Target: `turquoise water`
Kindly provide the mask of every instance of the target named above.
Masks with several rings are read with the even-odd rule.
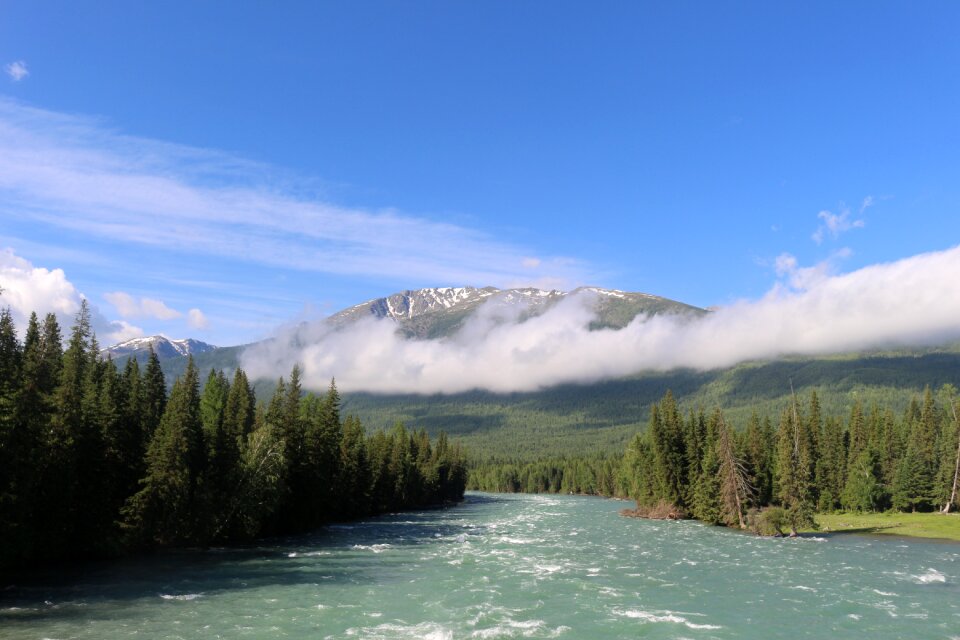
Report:
[[[0,592],[0,638],[22,638],[185,638],[572,638],[960,638],[960,545],[845,535],[796,539],[762,539],[693,522],[657,522],[623,518],[616,513],[625,503],[593,498],[472,494],[457,508],[394,515],[331,528],[312,535],[278,540],[254,548],[177,553],[93,566],[69,575],[37,577],[36,584],[11,586]]]

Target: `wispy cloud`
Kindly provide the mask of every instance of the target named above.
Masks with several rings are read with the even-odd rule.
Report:
[[[275,184],[265,184],[259,176],[277,173],[273,168],[258,166],[225,154],[120,135],[97,121],[28,107],[9,100],[0,100],[0,213],[112,241],[315,272],[367,276],[394,281],[494,285],[552,279],[573,286],[591,280],[583,264],[560,257],[542,257],[537,265],[525,260],[532,250],[504,242],[478,230],[387,209],[376,211],[345,207],[285,191]]]
[[[38,267],[18,256],[10,248],[0,250],[0,286],[3,290],[0,296],[0,306],[9,307],[16,325],[21,332],[25,329],[30,314],[35,311],[41,318],[48,313],[54,313],[64,328],[71,325],[84,297],[68,279],[62,269],[49,269]],[[113,321],[106,318],[96,306],[91,306],[91,318],[93,327],[102,342],[110,344],[143,335],[142,329],[125,321]]]
[[[822,221],[811,237],[817,245],[822,243],[826,236],[836,240],[843,233],[852,229],[865,227],[863,216],[867,209],[874,204],[873,196],[868,196],[863,200],[858,212],[857,217],[853,217],[852,210],[841,202],[839,214],[835,214],[828,210],[818,212],[818,218]]]
[[[209,324],[208,318],[205,315],[199,308],[191,308],[188,312],[188,316],[187,320],[188,324],[191,328],[202,330],[208,328]]]
[[[788,284],[776,284],[764,298],[732,304],[697,320],[665,316],[639,317],[622,330],[588,330],[596,315],[590,296],[570,297],[543,315],[524,321],[518,309],[511,315],[494,306],[485,307],[452,338],[441,340],[407,340],[397,335],[393,322],[372,319],[337,332],[320,323],[297,326],[245,351],[242,365],[257,378],[285,375],[296,362],[303,366],[307,385],[322,389],[334,375],[342,389],[379,392],[450,393],[479,388],[499,392],[532,390],[562,383],[583,382],[619,377],[646,370],[668,370],[680,367],[707,369],[729,366],[742,361],[791,354],[813,355],[889,346],[937,344],[960,337],[960,246],[946,251],[924,254],[839,275],[832,274],[830,264],[802,268],[792,256],[781,256],[777,265]]]
[[[29,76],[29,71],[25,62],[21,60],[4,65],[4,71],[14,82],[18,82]]]
[[[103,294],[104,299],[114,306],[122,318],[149,318],[161,320],[168,320],[183,317],[182,313],[166,305],[163,301],[147,297],[136,298],[128,293],[118,291]]]

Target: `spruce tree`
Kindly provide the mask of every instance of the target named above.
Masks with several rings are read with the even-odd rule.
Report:
[[[202,542],[203,527],[200,482],[204,470],[206,458],[201,417],[198,372],[190,355],[185,373],[176,380],[159,425],[151,440],[147,455],[147,474],[142,483],[142,489],[128,501],[125,511],[128,526],[136,540],[149,544],[180,544]]]
[[[356,417],[348,416],[344,421],[340,449],[339,477],[336,484],[340,489],[343,499],[340,506],[343,517],[354,518],[369,513],[370,488],[369,484],[370,470],[366,438],[362,424]]]
[[[28,504],[31,497],[33,471],[28,461],[33,457],[35,445],[24,427],[17,422],[16,407],[22,381],[21,372],[23,355],[9,308],[0,312],[0,540],[5,542],[0,547],[0,567],[12,565],[21,554],[27,553],[26,544],[30,531]]]
[[[692,514],[695,518],[710,524],[718,524],[722,522],[721,511],[721,491],[719,474],[720,464],[717,454],[717,442],[719,423],[719,415],[716,411],[707,422],[705,437],[703,443],[703,453],[699,464],[700,470],[693,493],[693,500],[691,504]]]
[[[307,487],[313,509],[311,524],[316,524],[334,519],[348,509],[343,491],[338,491],[338,479],[340,475],[341,445],[343,430],[340,420],[340,398],[334,381],[331,381],[328,391],[322,399],[312,395],[304,402],[306,465],[308,470]]]
[[[824,421],[820,441],[820,450],[816,465],[816,482],[818,489],[818,510],[826,512],[833,511],[839,507],[846,482],[848,464],[843,430],[840,421],[833,417],[829,417]]]
[[[241,368],[237,368],[234,373],[233,381],[230,385],[229,392],[224,410],[223,422],[225,431],[241,443],[244,441],[253,428],[256,403],[253,391],[244,372]]]
[[[878,462],[876,454],[869,447],[865,447],[849,467],[847,481],[842,497],[842,503],[845,510],[863,512],[876,510],[883,498],[883,490],[878,478]]]
[[[779,492],[778,498],[786,511],[788,524],[792,535],[796,535],[798,528],[814,525],[813,515],[815,503],[812,488],[810,439],[805,432],[806,421],[800,418],[795,398],[788,409],[783,412],[777,438],[777,468]]]
[[[142,380],[142,412],[141,431],[143,435],[145,445],[149,443],[155,431],[158,427],[165,410],[167,399],[166,385],[159,359],[151,344],[149,348],[149,354]]]

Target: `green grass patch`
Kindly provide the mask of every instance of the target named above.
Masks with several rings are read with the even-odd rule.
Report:
[[[822,533],[858,533],[892,535],[926,538],[946,539],[960,542],[960,513],[943,514],[937,513],[865,513],[817,514],[816,519]]]

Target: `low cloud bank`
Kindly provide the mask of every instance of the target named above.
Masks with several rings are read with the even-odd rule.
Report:
[[[960,338],[960,247],[864,268],[844,275],[829,275],[826,269],[799,269],[794,261],[783,260],[786,283],[777,285],[762,299],[737,303],[698,319],[671,316],[639,317],[623,329],[589,331],[594,316],[592,295],[570,296],[541,316],[521,321],[522,310],[486,304],[453,337],[436,340],[408,340],[397,335],[393,321],[369,319],[336,331],[319,322],[280,331],[274,340],[251,347],[242,355],[242,366],[254,377],[286,376],[295,362],[302,365],[306,387],[324,388],[333,376],[342,390],[388,393],[455,393],[478,388],[495,392],[530,391],[563,383],[590,382],[651,370],[662,371],[683,367],[705,370],[729,366],[746,360],[769,358],[787,354],[814,355],[882,347],[933,345]]]

